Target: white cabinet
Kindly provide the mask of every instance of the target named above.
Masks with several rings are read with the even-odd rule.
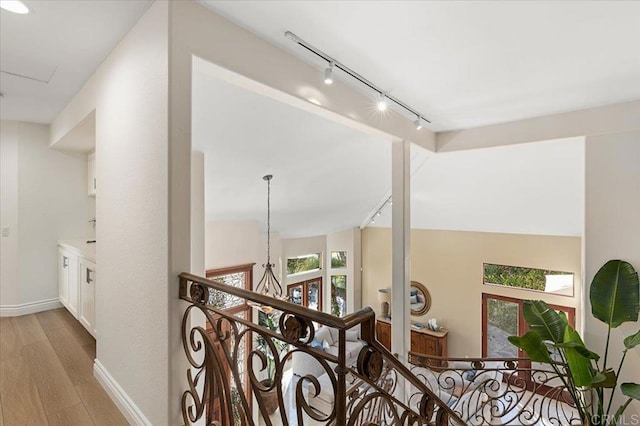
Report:
[[[58,276],[59,298],[60,302],[64,305],[75,318],[78,318],[78,303],[79,299],[78,288],[78,256],[63,248],[59,248],[58,255]]]
[[[86,257],[89,256],[95,259],[95,247],[92,246],[93,252],[84,241],[74,241],[72,245],[67,242],[60,242],[58,249],[58,278],[59,300],[76,319],[95,337],[96,335],[95,312],[96,276],[96,263]]]
[[[91,153],[93,154],[89,154],[87,162],[87,174],[88,178],[87,182],[88,188],[88,196],[96,196],[96,192],[97,182],[96,180],[95,153]]]
[[[80,262],[80,303],[79,320],[84,327],[95,337],[95,305],[96,267],[95,263],[81,257]]]

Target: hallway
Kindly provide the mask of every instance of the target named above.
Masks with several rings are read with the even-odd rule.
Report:
[[[93,361],[96,349],[96,342],[76,320],[64,308],[34,314],[16,317],[0,317],[0,426],[47,425],[83,426],[88,425],[127,425],[128,423],[93,376]]]

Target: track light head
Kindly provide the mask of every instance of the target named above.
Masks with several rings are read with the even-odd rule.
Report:
[[[385,95],[381,93],[379,96],[377,104],[377,109],[380,111],[385,111],[387,108],[387,104]]]
[[[333,69],[334,65],[333,62],[330,62],[328,67],[325,69],[325,73],[324,82],[327,85],[331,85],[333,82]]]
[[[414,122],[414,123],[416,130],[420,130],[423,126],[422,125],[421,119],[422,118],[418,117],[417,118]]]

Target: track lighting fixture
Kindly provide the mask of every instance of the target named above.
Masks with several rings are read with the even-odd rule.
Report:
[[[380,93],[377,104],[377,109],[380,111],[385,111],[387,108],[386,96],[384,94]]]
[[[330,66],[325,69],[325,74],[324,83],[327,85],[331,85],[333,82],[333,69],[334,65],[333,62],[330,62],[329,65]]]
[[[422,125],[421,118],[418,116],[414,123],[416,130],[420,130],[423,126]]]
[[[325,70],[324,82],[328,85],[332,84],[333,80],[333,69],[336,68],[342,72],[341,75],[346,75],[354,79],[366,87],[367,94],[371,96],[371,90],[378,93],[381,99],[377,100],[376,104],[378,110],[385,111],[393,103],[394,106],[400,108],[393,108],[397,111],[398,109],[406,111],[410,117],[418,117],[417,124],[414,120],[417,129],[422,127],[423,122],[428,123],[431,122],[416,110],[400,100],[385,93],[383,89],[379,87],[364,77],[337,60],[298,37],[290,31],[286,31],[285,36],[309,52],[330,64]]]
[[[392,204],[392,200],[391,196],[387,197],[384,201],[376,211],[374,214],[369,217],[368,222],[367,222],[360,227],[363,228],[371,224],[375,224],[375,222],[376,218],[380,217],[384,211],[387,206],[391,206]]]

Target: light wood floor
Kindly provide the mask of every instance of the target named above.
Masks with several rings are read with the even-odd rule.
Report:
[[[0,426],[44,426],[127,425],[127,422],[93,376],[93,361],[95,357],[95,340],[64,308],[35,314],[10,318],[0,316]]]

